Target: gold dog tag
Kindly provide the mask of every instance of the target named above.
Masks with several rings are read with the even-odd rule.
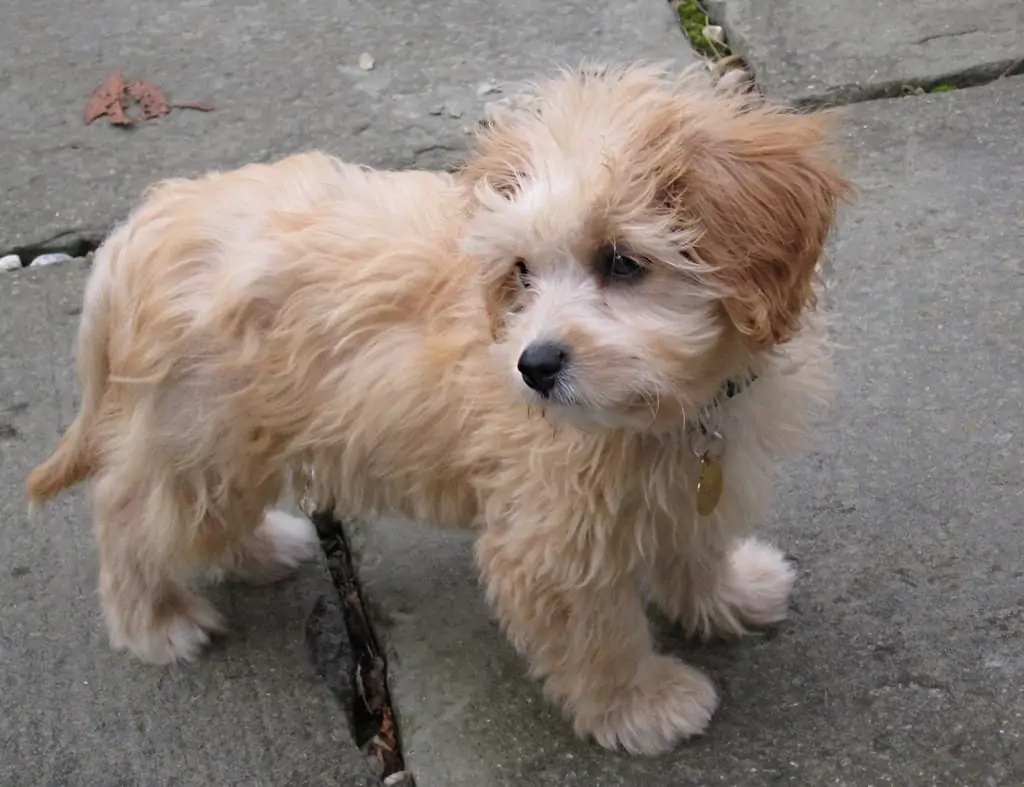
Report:
[[[724,478],[721,463],[705,454],[700,459],[700,471],[696,491],[697,511],[702,516],[709,516],[716,508],[723,492]]]

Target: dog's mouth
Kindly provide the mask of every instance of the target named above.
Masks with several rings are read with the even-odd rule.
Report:
[[[550,389],[543,391],[538,391],[531,388],[527,388],[527,395],[532,402],[543,407],[574,409],[587,408],[574,391],[571,385],[564,381],[559,381]]]
[[[627,428],[644,429],[657,420],[657,414],[653,412],[649,401],[641,396],[635,401],[618,406],[599,406],[584,397],[569,384],[556,386],[544,394],[530,390],[526,392],[530,410],[553,422],[570,424],[582,429],[607,428]]]
[[[623,399],[598,404],[569,389],[548,400],[538,400],[534,403],[545,411],[545,415],[553,420],[571,423],[580,427],[618,429],[625,429],[633,431],[657,431],[674,428],[682,416],[681,406],[672,398],[650,393],[633,392]]]

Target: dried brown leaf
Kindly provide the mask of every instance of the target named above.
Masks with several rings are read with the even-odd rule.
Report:
[[[85,125],[88,125],[106,114],[113,125],[131,125],[133,121],[126,115],[123,101],[125,89],[124,77],[121,69],[115,69],[93,92],[84,111],[83,120]]]
[[[126,114],[122,103],[117,103],[110,108],[107,113],[108,119],[112,125],[121,126],[130,126],[135,123],[135,119]]]
[[[136,80],[126,84],[122,71],[118,69],[110,74],[104,82],[95,89],[88,102],[83,117],[84,125],[89,125],[98,118],[106,115],[112,125],[129,126],[135,123],[135,119],[127,114],[126,105],[129,101],[137,102],[141,108],[141,119],[152,120],[167,114],[173,109],[188,109],[205,112],[213,111],[213,105],[203,101],[180,102],[173,105],[169,103],[166,95],[159,86],[144,80]]]
[[[143,119],[149,120],[157,118],[169,113],[171,108],[162,89],[152,83],[140,80],[127,84],[126,91],[129,96],[140,103]]]

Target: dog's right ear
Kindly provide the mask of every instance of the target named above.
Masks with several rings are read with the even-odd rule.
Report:
[[[483,281],[484,301],[492,339],[499,342],[506,332],[507,321],[514,308],[518,292],[514,273],[495,270]]]
[[[478,131],[474,152],[455,176],[471,196],[473,216],[461,240],[461,250],[479,261],[478,272],[492,338],[497,342],[504,335],[506,323],[518,293],[515,259],[509,252],[507,244],[495,244],[495,230],[509,232],[502,218],[504,208],[521,192],[526,175],[524,169],[526,150],[525,140],[507,128],[489,127]]]
[[[540,102],[536,97],[524,92],[489,107],[486,120],[476,130],[470,155],[455,176],[472,195],[481,214],[476,220],[486,222],[488,232],[474,233],[475,225],[463,239],[463,249],[484,261],[481,271],[485,305],[493,339],[497,341],[504,335],[507,321],[520,292],[514,259],[509,258],[506,251],[495,248],[490,242],[498,214],[506,203],[515,199],[529,176],[530,162],[534,154],[530,141],[536,132],[535,124],[540,115]]]
[[[483,204],[488,204],[488,195],[495,195],[504,200],[512,200],[522,189],[522,183],[526,176],[524,154],[508,135],[497,136],[488,131],[478,135],[477,149],[474,154],[463,166],[458,175],[473,191]]]
[[[477,126],[470,155],[457,175],[480,192],[488,191],[506,200],[511,199],[519,192],[528,174],[531,156],[529,127],[541,116],[541,101],[531,93],[523,92],[487,105],[485,119]]]

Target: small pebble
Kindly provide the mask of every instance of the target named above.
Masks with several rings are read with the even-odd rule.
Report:
[[[71,256],[65,253],[50,253],[41,255],[32,260],[28,267],[40,267],[67,262],[73,259]]]
[[[22,267],[21,258],[16,254],[8,254],[0,258],[0,271],[6,271],[18,269]]]
[[[373,70],[375,63],[373,56],[365,52],[359,56],[358,64],[360,69],[367,71]]]
[[[705,39],[719,45],[724,46],[725,44],[725,39],[723,27],[716,25],[708,25],[702,28],[702,34]]]
[[[477,97],[483,97],[494,94],[498,94],[502,92],[502,89],[497,84],[496,80],[492,79],[480,84],[477,88]]]

